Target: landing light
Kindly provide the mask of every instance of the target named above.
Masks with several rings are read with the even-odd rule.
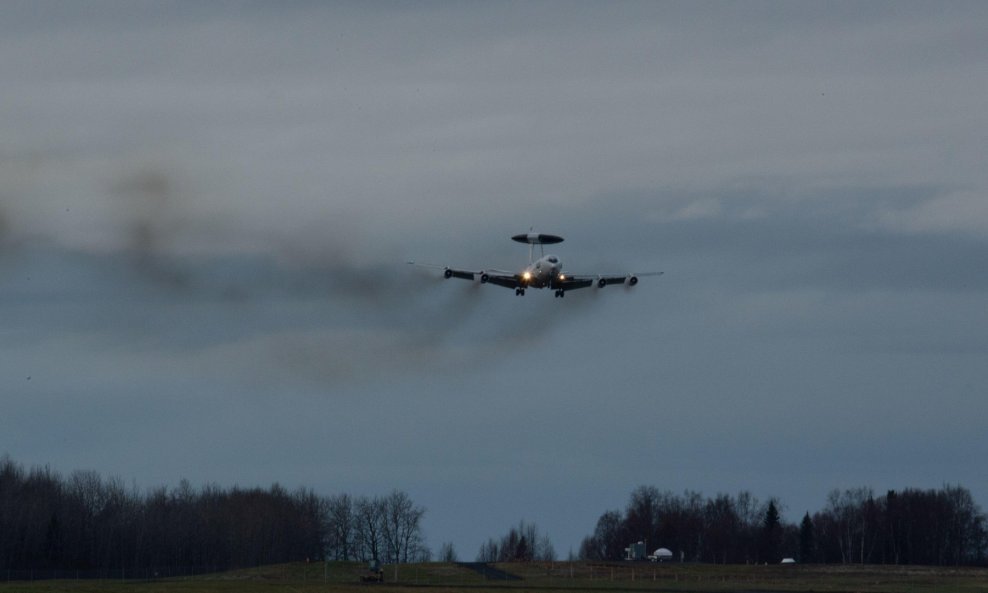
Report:
[[[530,272],[527,271],[522,274],[522,278],[527,281],[531,279],[532,275]]]

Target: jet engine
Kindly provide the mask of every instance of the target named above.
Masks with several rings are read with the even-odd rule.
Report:
[[[473,280],[474,278],[474,273],[468,271],[464,271],[456,270],[449,268],[445,268],[444,273],[443,271],[444,278],[448,279],[453,277],[462,279]]]
[[[634,275],[629,275],[627,276],[610,276],[600,277],[597,282],[597,286],[600,288],[613,284],[626,284],[630,286],[635,286],[638,282],[638,277]]]

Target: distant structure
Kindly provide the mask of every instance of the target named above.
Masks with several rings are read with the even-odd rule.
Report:
[[[625,548],[625,560],[632,561],[641,561],[646,559],[647,552],[645,542],[641,541],[631,544],[629,547]]]
[[[672,551],[666,548],[658,548],[652,554],[648,556],[648,559],[653,562],[663,562],[668,561],[672,559],[673,555]]]

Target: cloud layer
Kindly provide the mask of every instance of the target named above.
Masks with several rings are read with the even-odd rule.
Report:
[[[408,489],[426,508],[430,538],[455,541],[462,557],[521,517],[539,522],[564,554],[639,483],[714,492],[747,489],[787,500],[793,513],[818,506],[829,488],[965,485],[984,503],[988,487],[971,461],[984,452],[976,420],[984,410],[988,209],[982,98],[988,93],[987,9],[980,3],[758,4],[536,3],[473,6],[289,5],[280,7],[100,2],[77,6],[44,3],[10,7],[0,30],[0,332],[7,407],[0,425],[13,458],[67,470],[92,467],[149,485],[176,480],[299,483],[330,491]],[[632,290],[577,291],[562,301],[439,279],[405,260],[511,269],[528,256],[506,237],[532,227],[568,238],[556,250],[571,272],[666,271]],[[464,521],[480,507],[492,510],[483,521]],[[555,504],[565,490],[573,508]]]

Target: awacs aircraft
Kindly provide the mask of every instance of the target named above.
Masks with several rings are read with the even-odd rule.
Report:
[[[478,278],[482,284],[491,284],[514,289],[516,295],[523,296],[528,288],[546,288],[553,289],[557,298],[564,297],[567,291],[594,286],[601,288],[614,284],[637,285],[639,276],[659,275],[663,272],[632,273],[619,275],[573,275],[563,272],[561,260],[556,255],[545,255],[543,246],[547,244],[556,244],[564,241],[561,236],[531,232],[512,236],[513,241],[530,244],[529,265],[519,272],[513,272],[493,269],[476,271],[429,264],[407,263],[442,269],[445,279],[456,278],[474,281]],[[533,258],[536,244],[540,246],[541,256],[537,259]]]

